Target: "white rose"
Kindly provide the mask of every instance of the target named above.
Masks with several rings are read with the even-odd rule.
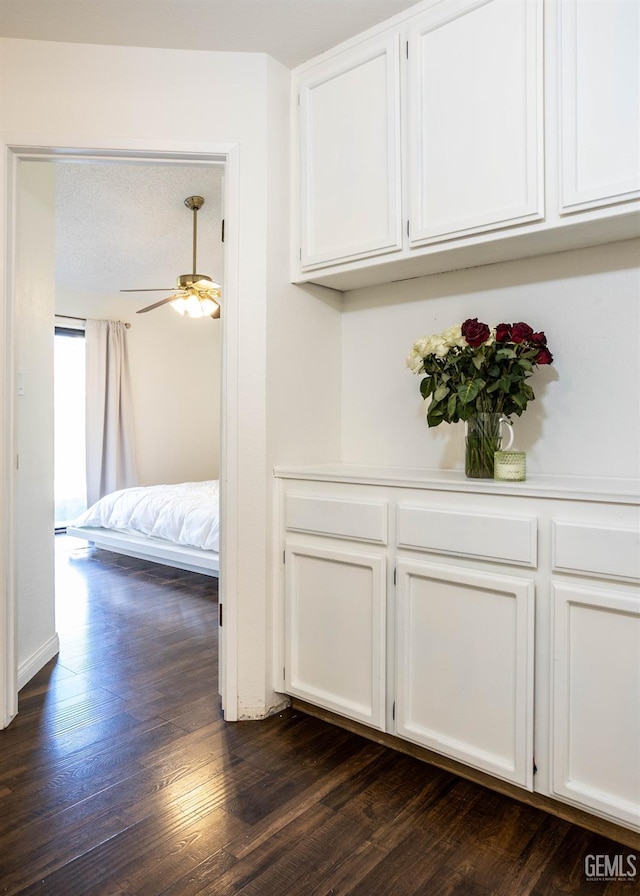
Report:
[[[461,326],[459,323],[448,328],[441,333],[441,336],[450,347],[462,347],[466,346],[466,341],[463,336],[461,330]]]
[[[414,349],[413,348],[406,360],[406,365],[414,374],[418,374],[424,370],[423,361],[423,356],[419,352]]]
[[[437,357],[441,358],[445,357],[448,353],[450,346],[446,340],[441,334],[436,336],[432,337],[433,343],[433,353]]]
[[[412,352],[416,352],[422,357],[424,357],[430,353],[430,343],[431,337],[427,336],[423,336],[415,342],[412,348]]]

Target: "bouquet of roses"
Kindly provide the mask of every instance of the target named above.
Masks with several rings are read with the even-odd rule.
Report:
[[[506,417],[515,414],[520,416],[536,395],[527,381],[537,366],[551,364],[553,360],[544,332],[535,332],[529,324],[522,322],[489,326],[476,318],[467,320],[461,325],[455,325],[438,334],[424,337],[415,342],[406,361],[407,366],[416,374],[425,374],[420,384],[420,393],[425,400],[431,398],[426,417],[430,428],[444,422],[452,423],[467,420],[481,413],[498,413]]]

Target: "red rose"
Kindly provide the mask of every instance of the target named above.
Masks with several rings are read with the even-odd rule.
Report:
[[[527,324],[523,322],[517,322],[519,323],[514,323],[511,329],[511,338],[514,343],[521,343],[530,340],[533,335],[533,329]]]
[[[545,333],[541,331],[537,333],[533,333],[530,338],[530,342],[535,345],[545,346],[547,345],[547,341]]]
[[[466,320],[462,325],[461,332],[469,346],[474,347],[478,347],[487,341],[490,335],[490,330],[487,324],[479,322],[477,318]]]
[[[544,365],[551,364],[553,360],[553,357],[550,351],[546,347],[542,347],[534,359],[534,363],[538,365]]]
[[[496,330],[496,342],[502,343],[510,341],[511,337],[511,326],[508,324],[502,323],[497,325]]]

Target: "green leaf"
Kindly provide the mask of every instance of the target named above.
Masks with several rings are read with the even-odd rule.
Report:
[[[462,405],[467,405],[477,397],[479,389],[475,381],[469,380],[458,387],[457,393]]]
[[[435,401],[441,401],[449,394],[450,390],[446,385],[441,385],[436,389],[434,393],[434,397]]]
[[[532,366],[531,361],[524,357],[520,357],[517,362],[520,367],[525,370],[532,370]]]
[[[462,406],[459,410],[459,420],[465,421],[471,418],[477,412],[474,406],[470,404],[466,405],[467,406]]]
[[[454,393],[449,396],[447,404],[447,413],[450,419],[455,415],[457,400],[457,395]]]
[[[515,350],[506,347],[504,348],[500,348],[496,353],[496,360],[511,359],[516,359],[517,355]]]
[[[432,403],[429,408],[427,414],[427,422],[429,427],[433,427],[438,425],[444,421],[444,415],[441,406],[436,406]]]
[[[503,375],[500,379],[498,384],[501,391],[508,393],[510,389],[511,385],[511,378],[507,375]]]
[[[424,400],[432,393],[434,386],[434,377],[424,377],[420,383],[420,392]]]

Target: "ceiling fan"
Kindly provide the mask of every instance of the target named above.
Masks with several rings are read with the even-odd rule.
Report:
[[[197,213],[204,203],[204,198],[200,196],[191,196],[184,200],[184,204],[193,212],[193,273],[180,275],[177,279],[177,292],[153,304],[138,310],[137,313],[145,313],[169,303],[180,313],[192,317],[203,317],[220,318],[220,306],[221,286],[212,280],[209,276],[196,273]],[[124,289],[120,292],[133,292],[170,291],[157,289]]]

